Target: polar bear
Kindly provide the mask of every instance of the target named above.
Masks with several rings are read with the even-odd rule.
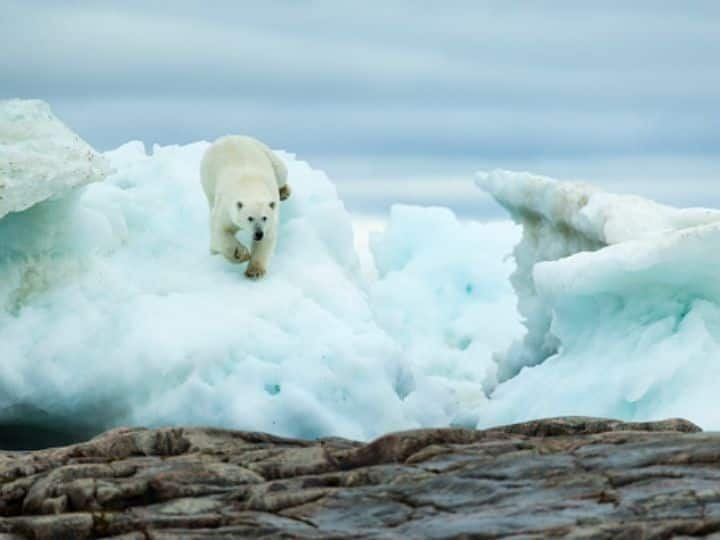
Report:
[[[266,273],[269,260],[275,248],[277,237],[279,202],[290,196],[290,188],[287,183],[287,170],[283,162],[266,146],[258,140],[245,136],[226,136],[218,139],[205,151],[200,168],[202,185],[210,208],[210,253],[224,255],[229,262],[240,263],[250,260],[244,275],[250,278],[260,278]],[[250,251],[236,239],[236,233],[242,230],[252,233],[252,246]]]

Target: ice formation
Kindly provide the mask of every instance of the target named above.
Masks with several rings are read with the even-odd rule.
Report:
[[[198,163],[208,143],[153,148],[150,153],[137,141],[99,156],[54,119],[42,103],[7,102],[1,117],[0,169],[3,173],[5,216],[0,219],[0,440],[7,425],[27,424],[82,433],[120,424],[206,424],[305,437],[328,435],[365,439],[396,429],[454,424],[482,426],[553,415],[582,414],[637,420],[683,415],[707,428],[720,426],[715,387],[720,377],[720,281],[715,277],[720,266],[720,212],[703,209],[678,210],[636,197],[607,194],[591,186],[501,170],[479,175],[477,183],[509,211],[522,230],[512,223],[460,223],[448,209],[394,206],[384,231],[373,234],[369,243],[375,279],[367,279],[353,247],[352,222],[328,177],[284,152],[294,195],[282,205],[280,241],[267,278],[257,282],[244,279],[242,269],[208,253],[208,210],[198,180]],[[516,302],[527,331],[523,339],[516,311]]]
[[[371,240],[371,247],[379,277],[370,287],[370,301],[377,323],[398,341],[405,356],[422,376],[416,377],[416,387],[424,389],[405,398],[405,404],[418,425],[446,425],[449,412],[457,424],[474,425],[478,413],[485,406],[486,396],[497,384],[497,366],[493,358],[494,351],[505,349],[521,329],[508,279],[510,263],[508,256],[518,236],[517,228],[509,222],[460,224],[448,209],[398,206],[392,208],[388,227],[382,235],[378,234]],[[464,405],[461,412],[444,397],[448,392]],[[443,403],[447,412],[427,407],[430,402]]]
[[[0,426],[23,421],[95,429],[118,425],[205,424],[307,437],[329,435],[366,439],[390,430],[451,423],[474,424],[495,380],[491,349],[507,347],[517,330],[512,293],[507,278],[512,264],[501,262],[517,239],[514,225],[464,225],[445,210],[396,207],[385,234],[372,242],[382,275],[372,284],[363,279],[353,247],[351,220],[328,177],[285,153],[294,195],[282,207],[279,245],[267,278],[257,282],[244,279],[242,269],[208,253],[208,209],[199,184],[198,163],[208,143],[154,148],[149,155],[138,141],[103,154],[115,172],[105,180],[0,219],[0,344]],[[413,339],[416,326],[424,330],[421,347]]]
[[[0,218],[11,212],[22,211],[41,201],[67,193],[73,187],[101,180],[109,173],[107,162],[86,143],[53,115],[45,102],[33,100],[0,100]]]
[[[681,415],[707,427],[720,426],[720,412],[713,406],[720,366],[715,358],[720,348],[720,282],[717,278],[720,260],[716,247],[720,241],[720,212],[706,209],[675,209],[636,197],[607,194],[585,184],[559,182],[530,174],[496,171],[478,174],[478,185],[496,198],[523,227],[522,239],[513,252],[517,265],[512,280],[527,333],[523,341],[515,343],[499,361],[501,381],[481,415],[481,425],[563,414],[588,414],[637,420]]]

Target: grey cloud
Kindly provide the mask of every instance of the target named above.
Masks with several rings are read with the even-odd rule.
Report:
[[[243,101],[208,99],[147,98],[122,100],[58,99],[53,102],[56,112],[102,148],[111,148],[132,137],[164,144],[214,138],[225,133],[238,132],[252,133],[268,141],[271,145],[301,153],[348,155],[360,154],[445,156],[450,155],[483,155],[504,156],[583,153],[587,155],[674,152],[711,152],[720,134],[720,124],[709,123],[707,115],[699,112],[680,114],[672,111],[648,115],[610,111],[599,114],[592,111],[538,108],[514,108],[455,106],[448,104],[420,109],[411,105],[347,104],[287,104],[268,101]],[[102,136],[92,135],[98,127],[102,128]]]
[[[685,107],[715,99],[720,76],[716,68],[720,47],[714,36],[718,16],[666,8],[601,10],[548,3],[543,11],[511,10],[474,2],[429,3],[391,3],[394,9],[383,8],[384,3],[295,3],[273,2],[255,5],[242,2],[213,2],[200,11],[197,3],[164,3],[165,11],[158,10],[158,3],[56,3],[20,4],[5,19],[5,35],[14,36],[0,52],[8,81],[6,88],[18,92],[39,91],[68,96],[84,93],[92,95],[258,97],[307,102],[389,100],[406,102],[525,103],[558,103],[577,106],[591,100],[645,107],[674,97],[691,94],[694,103],[676,103]]]
[[[372,182],[364,167],[381,179],[422,178],[433,163],[444,165],[447,176],[466,174],[486,163],[509,167],[525,164],[549,166],[563,160],[575,164],[566,170],[579,176],[601,170],[616,177],[623,171],[597,163],[621,163],[624,158],[675,156],[679,159],[715,159],[720,127],[720,4],[714,1],[666,2],[652,0],[587,2],[557,0],[528,2],[431,1],[355,2],[320,1],[216,2],[132,0],[110,2],[38,0],[5,0],[0,25],[4,41],[0,51],[0,97],[38,97],[48,100],[57,112],[95,146],[105,150],[132,138],[165,144],[212,138],[228,132],[248,132],[318,163],[328,162],[339,175]],[[373,198],[350,189],[349,196],[358,201]]]

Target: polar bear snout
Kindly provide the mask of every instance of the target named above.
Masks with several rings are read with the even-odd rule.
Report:
[[[258,229],[259,230],[256,230],[253,237],[254,239],[254,241],[258,242],[262,240],[264,236],[264,232],[263,231]]]

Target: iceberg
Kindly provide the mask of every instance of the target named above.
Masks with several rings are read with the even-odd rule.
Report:
[[[499,382],[481,416],[481,425],[568,414],[607,416],[630,420],[677,416],[691,418],[705,428],[720,426],[720,413],[714,406],[720,363],[715,360],[720,347],[720,282],[717,278],[720,260],[716,247],[720,239],[720,211],[705,209],[676,209],[634,196],[607,194],[587,184],[559,181],[526,173],[495,171],[478,174],[477,185],[495,198],[522,227],[522,239],[514,249],[515,269],[511,277],[526,330],[525,337],[498,357]]]
[[[682,415],[707,428],[720,427],[720,413],[714,405],[720,370],[720,291],[719,270],[720,210],[671,208],[639,197],[606,193],[590,185],[507,171],[480,172],[476,183],[507,209],[514,222],[481,223],[461,221],[447,208],[394,205],[382,231],[372,233],[368,242],[373,278],[354,250],[353,222],[329,177],[292,154],[278,151],[288,168],[294,196],[282,204],[278,247],[267,276],[258,282],[244,279],[243,268],[208,254],[208,211],[198,177],[198,164],[209,142],[150,148],[136,141],[100,155],[53,117],[43,103],[4,102],[0,155],[6,213],[0,220],[0,449],[7,437],[25,437],[35,445],[64,442],[119,425],[210,425],[301,437],[340,436],[364,441],[389,431],[434,426],[488,426],[558,415],[606,416],[635,422]]]
[[[208,212],[197,170],[207,143],[147,148],[137,141],[100,155],[113,171],[104,181],[89,184],[0,219],[0,440],[5,425],[39,430],[66,429],[66,439],[120,425],[210,425],[304,437],[331,435],[365,440],[388,431],[434,425],[474,425],[496,379],[492,350],[508,347],[519,328],[508,278],[512,263],[503,260],[518,239],[518,229],[510,223],[485,225],[461,223],[448,210],[395,207],[385,232],[372,240],[380,275],[374,282],[365,279],[354,250],[352,221],[328,176],[290,154],[279,152],[288,167],[294,195],[282,204],[278,247],[267,276],[258,282],[244,279],[243,268],[208,254]],[[422,330],[422,343],[413,339]]]
[[[0,218],[10,213],[24,210],[42,201],[63,195],[74,187],[103,180],[110,171],[106,160],[52,114],[47,104],[38,100],[14,100],[0,100]]]
[[[93,149],[52,114],[47,104],[36,100],[0,100],[0,222],[2,229],[0,236],[0,309],[16,310],[26,297],[68,277],[84,262],[77,255],[88,235],[76,234],[81,227],[90,232],[94,225],[88,222],[93,216],[82,216],[70,210],[72,198],[78,196],[80,186],[104,180],[111,171],[108,161]]]

